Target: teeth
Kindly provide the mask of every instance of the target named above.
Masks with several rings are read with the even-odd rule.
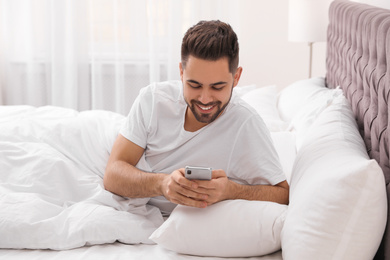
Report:
[[[204,107],[199,105],[199,107],[203,110],[209,110],[214,106]]]

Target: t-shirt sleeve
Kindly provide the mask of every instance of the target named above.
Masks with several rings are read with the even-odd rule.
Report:
[[[286,180],[285,174],[283,172],[281,164],[269,131],[260,117],[256,115],[251,117],[242,125],[236,138],[233,148],[229,168],[229,177],[238,181],[245,180],[246,184],[256,185],[259,184],[269,184],[274,185]]]
[[[153,98],[149,87],[141,89],[140,93],[134,102],[130,111],[119,133],[126,138],[141,147],[146,148],[147,139],[152,111]]]

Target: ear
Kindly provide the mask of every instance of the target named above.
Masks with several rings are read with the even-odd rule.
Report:
[[[180,76],[182,83],[183,81],[183,67],[182,62],[179,63]]]
[[[243,71],[242,67],[238,67],[236,70],[235,75],[234,73],[234,78],[233,87],[237,86],[241,76],[242,71]]]

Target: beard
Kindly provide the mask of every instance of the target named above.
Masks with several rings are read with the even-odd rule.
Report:
[[[214,121],[224,110],[226,108],[230,101],[232,96],[232,91],[230,94],[229,100],[224,104],[223,105],[221,101],[212,102],[205,104],[195,100],[190,100],[192,101],[188,102],[185,100],[188,106],[192,112],[197,121],[199,122],[208,124]],[[209,113],[203,113],[199,111],[198,105],[202,106],[203,107],[208,107],[213,106],[212,110],[216,110],[215,112]],[[232,90],[233,92],[233,87]]]
[[[224,110],[228,103],[227,102],[224,106],[220,106],[223,104],[220,102],[216,102],[205,104],[201,104],[203,103],[193,100],[191,100],[191,104],[188,104],[188,106],[192,112],[197,121],[208,124],[214,121],[221,113]],[[196,106],[198,106],[199,105],[204,107],[208,107],[213,106],[212,110],[213,109],[216,109],[216,111],[212,113],[204,113],[200,112]]]

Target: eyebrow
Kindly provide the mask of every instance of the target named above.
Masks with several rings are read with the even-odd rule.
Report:
[[[218,82],[210,84],[210,86],[215,86],[220,85],[227,84],[227,82],[221,81]],[[198,85],[203,86],[203,84],[191,79],[187,80],[187,82],[193,83]]]
[[[227,82],[219,81],[221,82],[215,82],[217,83],[210,84],[210,86],[214,86],[227,84]]]

